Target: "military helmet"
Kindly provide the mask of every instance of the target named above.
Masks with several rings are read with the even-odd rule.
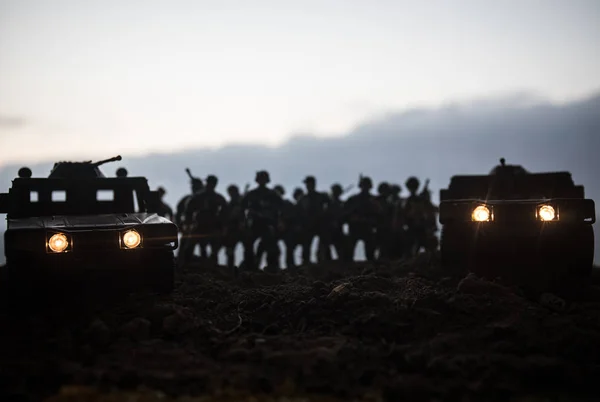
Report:
[[[285,194],[285,190],[283,186],[279,184],[273,187],[273,190],[282,196],[286,195]]]
[[[227,192],[230,193],[239,193],[239,187],[237,185],[233,184],[232,184],[227,187]]]
[[[413,176],[409,178],[408,178],[406,182],[405,183],[406,188],[407,188],[411,191],[415,191],[419,188],[420,184],[420,183],[419,179]]]
[[[269,183],[270,181],[270,177],[269,173],[265,170],[263,170],[256,172],[255,182],[262,182]]]
[[[334,183],[331,187],[331,191],[334,195],[335,194],[339,195],[343,193],[343,187],[338,183]]]
[[[294,199],[298,198],[304,195],[304,190],[298,187],[294,189],[293,194]]]
[[[381,194],[387,194],[390,192],[391,188],[388,182],[383,181],[385,182],[381,182],[378,186],[378,193]]]
[[[370,189],[373,187],[371,178],[366,176],[361,176],[360,180],[359,181],[359,187],[362,189]]]
[[[215,187],[216,186],[218,182],[218,178],[214,175],[208,175],[206,179],[206,185],[209,186]]]
[[[157,190],[160,195],[162,195],[166,194],[166,191],[161,185]]]
[[[312,184],[316,183],[316,178],[313,176],[309,175],[308,177],[307,175],[303,181],[304,183],[309,184],[307,183],[312,183]]]
[[[121,167],[117,169],[116,174],[117,177],[127,177],[128,173],[128,172],[125,168]]]
[[[392,184],[390,187],[390,192],[395,195],[400,194],[402,190],[401,186],[397,184]]]

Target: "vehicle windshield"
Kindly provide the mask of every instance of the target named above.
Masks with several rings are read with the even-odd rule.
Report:
[[[102,179],[90,181],[69,181],[46,179],[37,180],[30,179],[26,182],[14,184],[11,190],[11,206],[8,216],[14,218],[61,215],[80,215],[130,213],[143,212],[145,208],[144,196],[147,186],[125,182],[117,182],[113,179]]]
[[[575,186],[569,173],[558,172],[545,174],[527,174],[508,176],[489,175],[485,176],[455,176],[452,180],[450,188],[454,198],[505,199],[509,200],[522,199],[538,199],[568,197],[583,198],[583,187]]]

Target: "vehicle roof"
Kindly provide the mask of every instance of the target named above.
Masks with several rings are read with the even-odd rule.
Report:
[[[110,177],[112,178],[16,178],[12,180],[13,187],[35,187],[58,188],[65,188],[86,186],[91,187],[105,187],[109,188],[114,187],[121,187],[147,185],[147,178],[143,177],[136,177],[116,178]]]
[[[517,181],[521,181],[528,182],[533,181],[537,182],[548,181],[556,182],[557,180],[566,183],[574,184],[571,173],[567,171],[560,171],[558,172],[530,173],[524,174],[518,174],[510,177]],[[484,181],[489,182],[500,179],[503,175],[487,174],[489,175],[455,175],[451,177],[451,184],[458,182],[467,182],[471,181],[473,182]]]
[[[573,181],[571,172],[561,172],[534,173],[511,175],[457,175],[452,177],[447,192],[447,196],[452,198],[457,197],[461,198],[466,197],[493,197],[504,198],[508,197],[539,198],[545,198],[562,197],[566,194],[573,194],[577,187]]]

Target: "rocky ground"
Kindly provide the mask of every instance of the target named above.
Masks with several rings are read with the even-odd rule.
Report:
[[[358,400],[423,401],[446,400],[469,401],[494,400],[536,401],[549,400],[597,400],[600,371],[600,292],[594,283],[571,299],[552,294],[526,295],[521,290],[470,276],[455,279],[440,272],[435,256],[421,255],[416,261],[379,265],[366,263],[302,267],[295,272],[265,273],[244,273],[234,279],[223,267],[191,267],[179,278],[176,291],[170,296],[137,295],[107,303],[94,300],[46,303],[27,313],[13,314],[5,311],[0,318],[0,392],[2,401],[247,401],[345,401]]]

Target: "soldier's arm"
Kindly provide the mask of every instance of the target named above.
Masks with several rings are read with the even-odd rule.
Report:
[[[341,210],[341,214],[344,218],[345,217],[349,215],[353,212],[355,208],[356,200],[354,197],[351,197],[343,203]]]
[[[176,210],[175,220],[177,224],[180,224],[185,211],[185,204],[186,199],[185,198],[181,200],[180,200],[177,205]]]
[[[195,209],[195,205],[197,204],[198,198],[199,197],[193,196],[185,203],[184,215],[185,221],[189,223],[193,218],[193,214]]]
[[[218,196],[219,215],[220,219],[224,220],[227,215],[228,211],[228,204],[225,198],[221,195]]]
[[[273,201],[277,211],[277,215],[280,219],[283,215],[285,206],[285,199],[274,193],[273,194]]]
[[[245,193],[242,198],[240,204],[242,210],[244,211],[248,209],[250,203],[251,193]]]
[[[322,194],[321,192],[322,204],[325,208],[329,208],[332,202],[332,201],[328,194],[323,192]]]

